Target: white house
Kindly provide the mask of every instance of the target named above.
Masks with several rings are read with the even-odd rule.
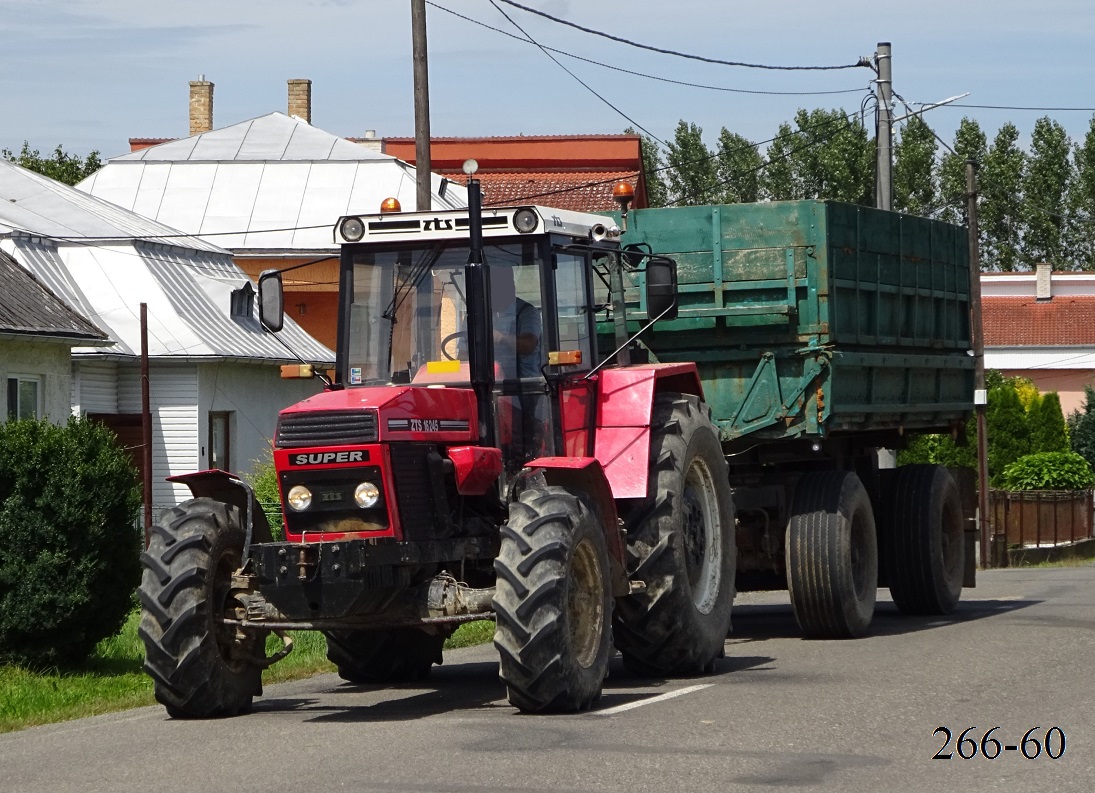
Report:
[[[317,381],[281,380],[278,364],[302,360],[329,366],[335,356],[288,318],[280,335],[266,333],[258,323],[253,286],[226,250],[9,163],[0,160],[0,249],[61,298],[67,305],[102,329],[113,343],[103,347],[80,346],[73,348],[71,410],[100,418],[116,430],[127,445],[140,445],[141,380],[140,363],[141,340],[140,305],[146,304],[153,435],[153,504],[166,507],[189,496],[186,488],[165,482],[165,476],[214,467],[245,473],[268,454],[278,410],[320,390]]]

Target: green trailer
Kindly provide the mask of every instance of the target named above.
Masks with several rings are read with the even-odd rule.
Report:
[[[901,449],[909,432],[960,433],[972,411],[974,359],[971,353],[969,256],[966,229],[945,223],[837,202],[801,201],[638,210],[629,213],[623,243],[632,251],[670,257],[677,262],[678,314],[647,329],[640,338],[653,361],[694,361],[727,458],[738,518],[738,589],[789,587],[797,618],[808,636],[854,636],[865,632],[873,612],[876,584],[889,586],[895,602],[906,613],[947,613],[956,606],[963,583],[972,586],[974,525],[966,508],[970,501],[946,470],[935,466],[879,467],[879,449]],[[642,256],[636,256],[634,285],[626,290],[628,331],[637,331],[647,320]]]

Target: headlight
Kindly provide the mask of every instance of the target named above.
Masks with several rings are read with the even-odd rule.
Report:
[[[312,501],[312,493],[308,488],[302,485],[295,485],[289,491],[287,495],[287,502],[290,508],[296,511],[302,511],[308,509]]]
[[[341,223],[340,228],[340,232],[343,238],[350,242],[355,242],[360,240],[364,234],[364,226],[360,218],[354,217],[347,217]]]
[[[515,212],[513,218],[513,223],[514,227],[518,232],[523,234],[530,233],[536,230],[539,221],[539,217],[536,211],[530,208],[522,208]]]
[[[380,492],[377,486],[371,482],[362,482],[356,488],[354,492],[354,499],[358,506],[362,508],[369,508],[375,506],[379,499]]]

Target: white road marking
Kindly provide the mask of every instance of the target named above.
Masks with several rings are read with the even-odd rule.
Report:
[[[595,711],[590,715],[605,716],[613,715],[644,706],[656,703],[712,687],[713,683],[695,685],[668,692],[660,695],[645,699],[612,707],[602,710]]]

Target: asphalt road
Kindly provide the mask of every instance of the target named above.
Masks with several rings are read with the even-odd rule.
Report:
[[[785,593],[740,596],[726,658],[709,677],[652,681],[632,678],[615,662],[598,708],[580,715],[525,716],[507,705],[491,646],[450,652],[427,686],[380,689],[351,686],[330,675],[269,688],[249,717],[205,722],[171,721],[158,706],[0,735],[0,792],[149,791],[265,791],[365,791],[478,793],[482,791],[716,791],[791,788],[842,791],[1093,791],[1095,783],[1095,568],[1016,569],[981,573],[979,588],[965,591],[958,612],[948,619],[901,618],[882,590],[872,636],[854,642],[804,641],[800,637]],[[1059,758],[1022,756],[1021,741],[1029,729],[1040,745],[1051,726],[1065,734],[1064,754],[1056,731],[1049,746]],[[980,741],[990,727],[998,727],[984,747],[990,755],[1002,743],[996,759],[982,757]],[[958,735],[973,726],[961,749],[971,760],[958,756]],[[950,752],[951,760],[933,760],[933,755]]]

